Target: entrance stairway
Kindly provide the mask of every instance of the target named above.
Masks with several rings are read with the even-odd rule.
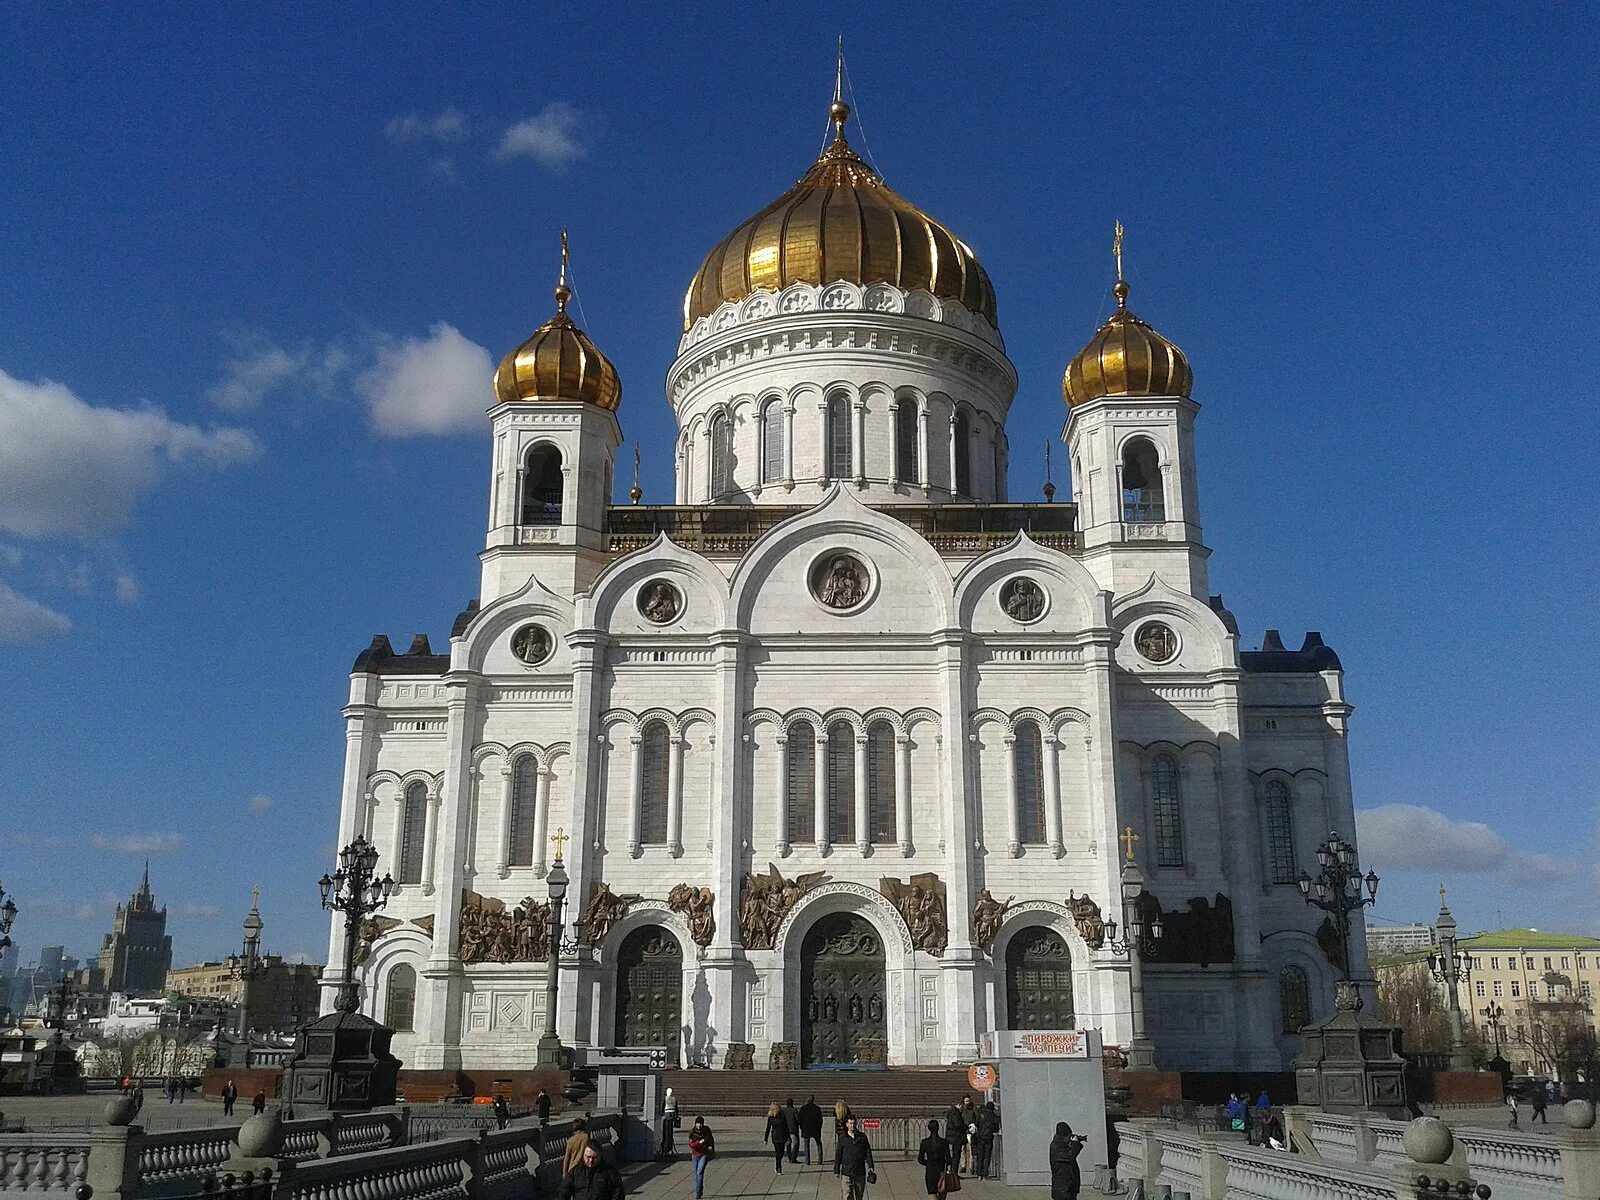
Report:
[[[764,1115],[769,1104],[793,1098],[798,1107],[813,1095],[830,1119],[835,1101],[842,1099],[861,1117],[932,1117],[941,1115],[953,1100],[969,1093],[978,1104],[984,1097],[969,1090],[966,1069],[936,1067],[857,1071],[842,1070],[748,1071],[669,1069],[664,1072],[664,1085],[673,1088],[685,1129],[695,1115],[742,1116]]]

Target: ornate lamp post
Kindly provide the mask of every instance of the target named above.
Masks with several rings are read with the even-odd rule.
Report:
[[[1452,1070],[1472,1070],[1472,1062],[1465,1043],[1462,1014],[1459,1001],[1458,984],[1469,976],[1470,956],[1458,951],[1456,940],[1457,924],[1445,903],[1445,888],[1440,886],[1441,907],[1436,926],[1440,941],[1439,951],[1429,955],[1429,969],[1434,979],[1444,984],[1447,992],[1451,1033],[1450,1065]]]
[[[1492,1001],[1480,1011],[1489,1023],[1494,1042],[1494,1058],[1498,1061],[1501,1057],[1501,1050],[1502,1022],[1505,1015],[1505,1009],[1497,1002]]]
[[[1329,914],[1334,922],[1341,949],[1341,978],[1337,986],[1336,1007],[1342,1010],[1359,1010],[1363,1005],[1350,973],[1350,933],[1353,914],[1374,903],[1380,877],[1370,871],[1363,878],[1356,864],[1354,847],[1333,830],[1315,852],[1320,870],[1315,878],[1302,871],[1297,882],[1305,902]]]
[[[568,1064],[568,1055],[560,1041],[557,1029],[557,1008],[559,985],[559,958],[562,953],[575,953],[581,942],[564,937],[563,911],[569,880],[564,864],[563,853],[564,843],[569,839],[561,826],[550,839],[556,846],[555,854],[546,876],[549,900],[547,959],[544,1025],[537,1047],[537,1066],[564,1069]]]
[[[18,913],[18,908],[2,887],[0,887],[0,898],[4,898],[0,905],[0,953],[9,948],[12,944],[9,934]]]
[[[338,868],[332,875],[326,874],[319,880],[322,907],[326,910],[342,912],[345,918],[343,975],[335,1002],[336,1012],[354,1013],[360,1009],[359,986],[354,970],[361,922],[383,908],[398,888],[395,882],[387,873],[380,879],[375,875],[379,851],[360,836],[340,851]]]
[[[244,934],[241,953],[229,956],[230,975],[241,984],[239,1008],[238,1034],[244,1039],[248,1040],[251,983],[266,973],[267,965],[260,953],[261,937],[264,925],[259,913],[259,886],[252,889],[252,908],[243,923]]]
[[[44,1021],[46,1027],[55,1030],[55,1037],[37,1052],[34,1065],[34,1077],[41,1090],[48,1094],[85,1091],[77,1055],[64,1045],[64,1031],[68,1021],[74,990],[70,981],[64,973],[46,995]]]
[[[1140,839],[1129,826],[1119,839],[1125,848],[1125,858],[1121,873],[1120,894],[1126,938],[1120,941],[1116,938],[1117,922],[1106,922],[1107,940],[1117,954],[1127,954],[1129,959],[1132,1035],[1126,1053],[1128,1070],[1151,1071],[1156,1069],[1155,1049],[1146,1032],[1142,972],[1142,959],[1154,953],[1157,941],[1163,936],[1163,927],[1158,913],[1147,925],[1143,910],[1144,878],[1133,857],[1134,845]]]

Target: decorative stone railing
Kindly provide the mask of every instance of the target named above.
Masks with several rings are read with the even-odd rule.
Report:
[[[1158,1182],[1170,1186],[1174,1193],[1183,1192],[1196,1197],[1205,1194],[1202,1160],[1203,1149],[1199,1136],[1174,1133],[1162,1135]]]
[[[457,1138],[299,1164],[279,1178],[274,1200],[343,1200],[351,1194],[352,1183],[359,1181],[360,1195],[388,1200],[440,1200],[471,1196],[478,1139]]]
[[[1576,1193],[1565,1186],[1569,1174],[1575,1174],[1582,1169],[1578,1159],[1586,1154],[1590,1160],[1590,1170],[1596,1169],[1593,1159],[1600,1154],[1592,1143],[1586,1148],[1572,1145],[1570,1134],[1586,1132],[1569,1130],[1564,1138],[1469,1128],[1455,1130],[1456,1142],[1474,1176],[1491,1187],[1497,1200],[1540,1200],[1574,1194],[1599,1195],[1596,1191]]]
[[[201,1178],[221,1167],[228,1159],[234,1148],[239,1126],[232,1124],[138,1136],[137,1181],[141,1189],[178,1180]]]
[[[92,1143],[89,1138],[77,1142],[43,1134],[36,1135],[6,1134],[0,1153],[0,1192],[60,1193],[72,1195],[87,1179]]]
[[[1384,1175],[1353,1167],[1309,1160],[1301,1156],[1237,1145],[1218,1146],[1215,1152],[1222,1166],[1225,1194],[1231,1200],[1306,1200],[1310,1197],[1338,1196],[1346,1200],[1394,1200],[1409,1193],[1398,1190],[1395,1182]]]

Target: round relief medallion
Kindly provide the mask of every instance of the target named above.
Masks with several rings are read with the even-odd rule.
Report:
[[[1139,654],[1150,662],[1159,664],[1169,662],[1176,657],[1179,647],[1177,635],[1167,624],[1157,621],[1152,621],[1141,626],[1134,636],[1134,645]]]
[[[682,595],[676,587],[665,580],[658,579],[645,584],[638,593],[638,606],[640,614],[647,620],[656,624],[668,624],[682,612],[684,604]]]
[[[867,598],[870,578],[865,565],[854,555],[840,550],[822,555],[813,565],[809,583],[814,596],[824,606],[842,612],[859,607]]]
[[[530,624],[522,627],[513,635],[511,642],[512,652],[518,659],[530,666],[536,666],[549,659],[554,649],[554,640],[550,632],[539,624]]]
[[[1020,623],[1030,623],[1039,619],[1045,611],[1046,597],[1043,588],[1031,578],[1023,576],[1009,580],[1000,590],[1000,601],[1002,608],[1010,618]]]

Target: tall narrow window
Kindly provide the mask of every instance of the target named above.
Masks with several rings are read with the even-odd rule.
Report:
[[[953,490],[956,494],[963,496],[971,496],[971,437],[970,422],[966,412],[958,408],[952,430],[952,436],[954,443],[954,466],[955,476]]]
[[[892,726],[887,721],[878,721],[869,728],[868,737],[869,841],[875,844],[893,844],[896,839],[895,782],[896,770],[895,758],[896,742]]]
[[[903,396],[898,400],[895,419],[896,478],[902,482],[916,484],[921,482],[918,467],[918,405],[911,396]]]
[[[1282,1022],[1281,1029],[1284,1034],[1296,1034],[1311,1021],[1309,981],[1305,971],[1297,965],[1287,965],[1280,971],[1280,1007]]]
[[[695,471],[695,437],[690,434],[685,436],[683,452],[683,463],[682,484],[685,489],[685,500],[692,498],[696,486],[697,478]]]
[[[1151,765],[1155,821],[1157,866],[1182,866],[1184,862],[1179,773],[1176,762],[1170,755],[1158,755]]]
[[[713,416],[710,429],[711,475],[711,499],[722,498],[732,491],[733,468],[732,423],[726,412]]]
[[[765,403],[762,409],[761,433],[762,437],[762,483],[774,483],[784,479],[784,401],[774,398]]]
[[[841,721],[828,730],[826,773],[829,841],[834,844],[849,843],[855,840],[855,815],[854,732],[850,725]]]
[[[1290,791],[1282,780],[1270,780],[1264,788],[1264,797],[1270,876],[1271,882],[1277,884],[1291,884],[1296,882],[1297,875],[1295,855]]]
[[[828,400],[826,412],[826,477],[830,479],[849,479],[852,473],[852,455],[851,408],[848,396],[837,393]]]
[[[798,721],[790,726],[787,735],[787,768],[786,791],[787,839],[793,845],[815,840],[815,800],[816,736],[814,728],[808,721]]]
[[[384,1024],[397,1032],[410,1032],[414,1026],[415,997],[416,993],[416,973],[412,966],[403,963],[395,966],[389,973],[387,981]]]
[[[414,782],[405,789],[403,797],[404,810],[402,820],[399,882],[403,884],[421,883],[425,845],[427,798],[427,788],[422,782]]]
[[[1123,495],[1124,523],[1148,523],[1161,522],[1166,519],[1160,466],[1154,446],[1147,439],[1137,438],[1130,441],[1124,450],[1121,472],[1121,482]]]
[[[1043,789],[1043,758],[1041,733],[1036,721],[1023,721],[1016,727],[1015,746],[1016,788],[1019,836],[1023,843],[1039,844],[1045,842],[1045,831]]]
[[[669,732],[664,721],[650,721],[643,730],[640,750],[642,757],[640,840],[642,844],[665,844],[667,840],[667,819],[670,759]]]
[[[1006,493],[1006,489],[1004,485],[1005,472],[1003,460],[1003,446],[998,434],[991,444],[992,452],[992,494],[990,498],[995,502],[1001,502]]]
[[[533,858],[536,761],[532,755],[523,755],[517,759],[513,767],[511,805],[509,825],[509,866],[531,866]]]
[[[524,469],[521,525],[554,525],[562,522],[564,480],[560,450],[550,445],[537,445],[529,452]]]

